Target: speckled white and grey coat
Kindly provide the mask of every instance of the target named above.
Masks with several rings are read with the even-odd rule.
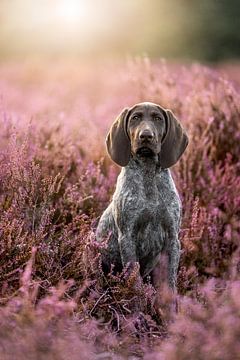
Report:
[[[143,278],[150,274],[159,261],[159,254],[166,253],[168,258],[168,283],[171,288],[175,290],[180,253],[180,243],[178,237],[181,213],[181,202],[169,169],[161,169],[158,163],[158,157],[152,158],[140,158],[134,155],[130,160],[127,166],[123,167],[118,177],[116,188],[112,201],[102,215],[99,222],[96,233],[98,242],[108,238],[108,247],[103,253],[103,265],[109,270],[112,263],[116,271],[121,271],[128,263],[139,262],[140,266],[140,272]]]

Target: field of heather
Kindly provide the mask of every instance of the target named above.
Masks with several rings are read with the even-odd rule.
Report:
[[[162,61],[151,62],[147,59],[131,59],[125,63],[106,61],[88,64],[75,61],[36,61],[32,62],[1,62],[0,67],[0,315],[0,360],[69,360],[95,359],[196,360],[238,360],[240,352],[240,144],[240,105],[238,67],[213,69],[196,64],[183,66]],[[106,155],[104,140],[110,124],[122,109],[141,101],[152,101],[171,109],[178,117],[188,132],[190,143],[182,159],[171,169],[183,204],[183,216],[180,236],[182,251],[178,277],[178,312],[173,310],[171,295],[163,285],[157,293],[150,283],[139,283],[137,270],[128,278],[123,274],[105,276],[102,271],[98,246],[95,241],[95,231],[99,217],[111,198],[119,170]]]

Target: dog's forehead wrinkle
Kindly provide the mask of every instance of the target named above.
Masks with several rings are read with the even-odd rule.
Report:
[[[143,111],[139,110],[140,109],[135,109],[134,111],[133,109],[132,115],[139,115],[139,116],[143,115]]]

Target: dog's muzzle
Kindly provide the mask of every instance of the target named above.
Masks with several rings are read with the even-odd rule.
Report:
[[[141,156],[142,157],[151,157],[155,155],[155,144],[156,142],[154,134],[151,130],[152,129],[144,129],[139,132],[138,137],[137,155]]]

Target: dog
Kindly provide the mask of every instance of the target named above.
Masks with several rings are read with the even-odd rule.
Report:
[[[109,272],[113,264],[115,272],[121,272],[123,268],[127,266],[131,269],[139,263],[140,273],[143,279],[151,275],[154,269],[159,263],[161,254],[166,254],[167,260],[167,281],[170,288],[175,292],[180,254],[180,243],[178,237],[181,218],[181,202],[170,172],[169,168],[177,162],[184,152],[188,144],[188,137],[181,124],[170,110],[165,109],[159,105],[149,102],[143,102],[123,110],[111,126],[106,141],[107,151],[111,159],[122,168],[117,180],[116,188],[111,202],[103,213],[97,226],[96,235],[98,243],[108,239],[107,247],[102,253],[102,261],[104,270]]]

